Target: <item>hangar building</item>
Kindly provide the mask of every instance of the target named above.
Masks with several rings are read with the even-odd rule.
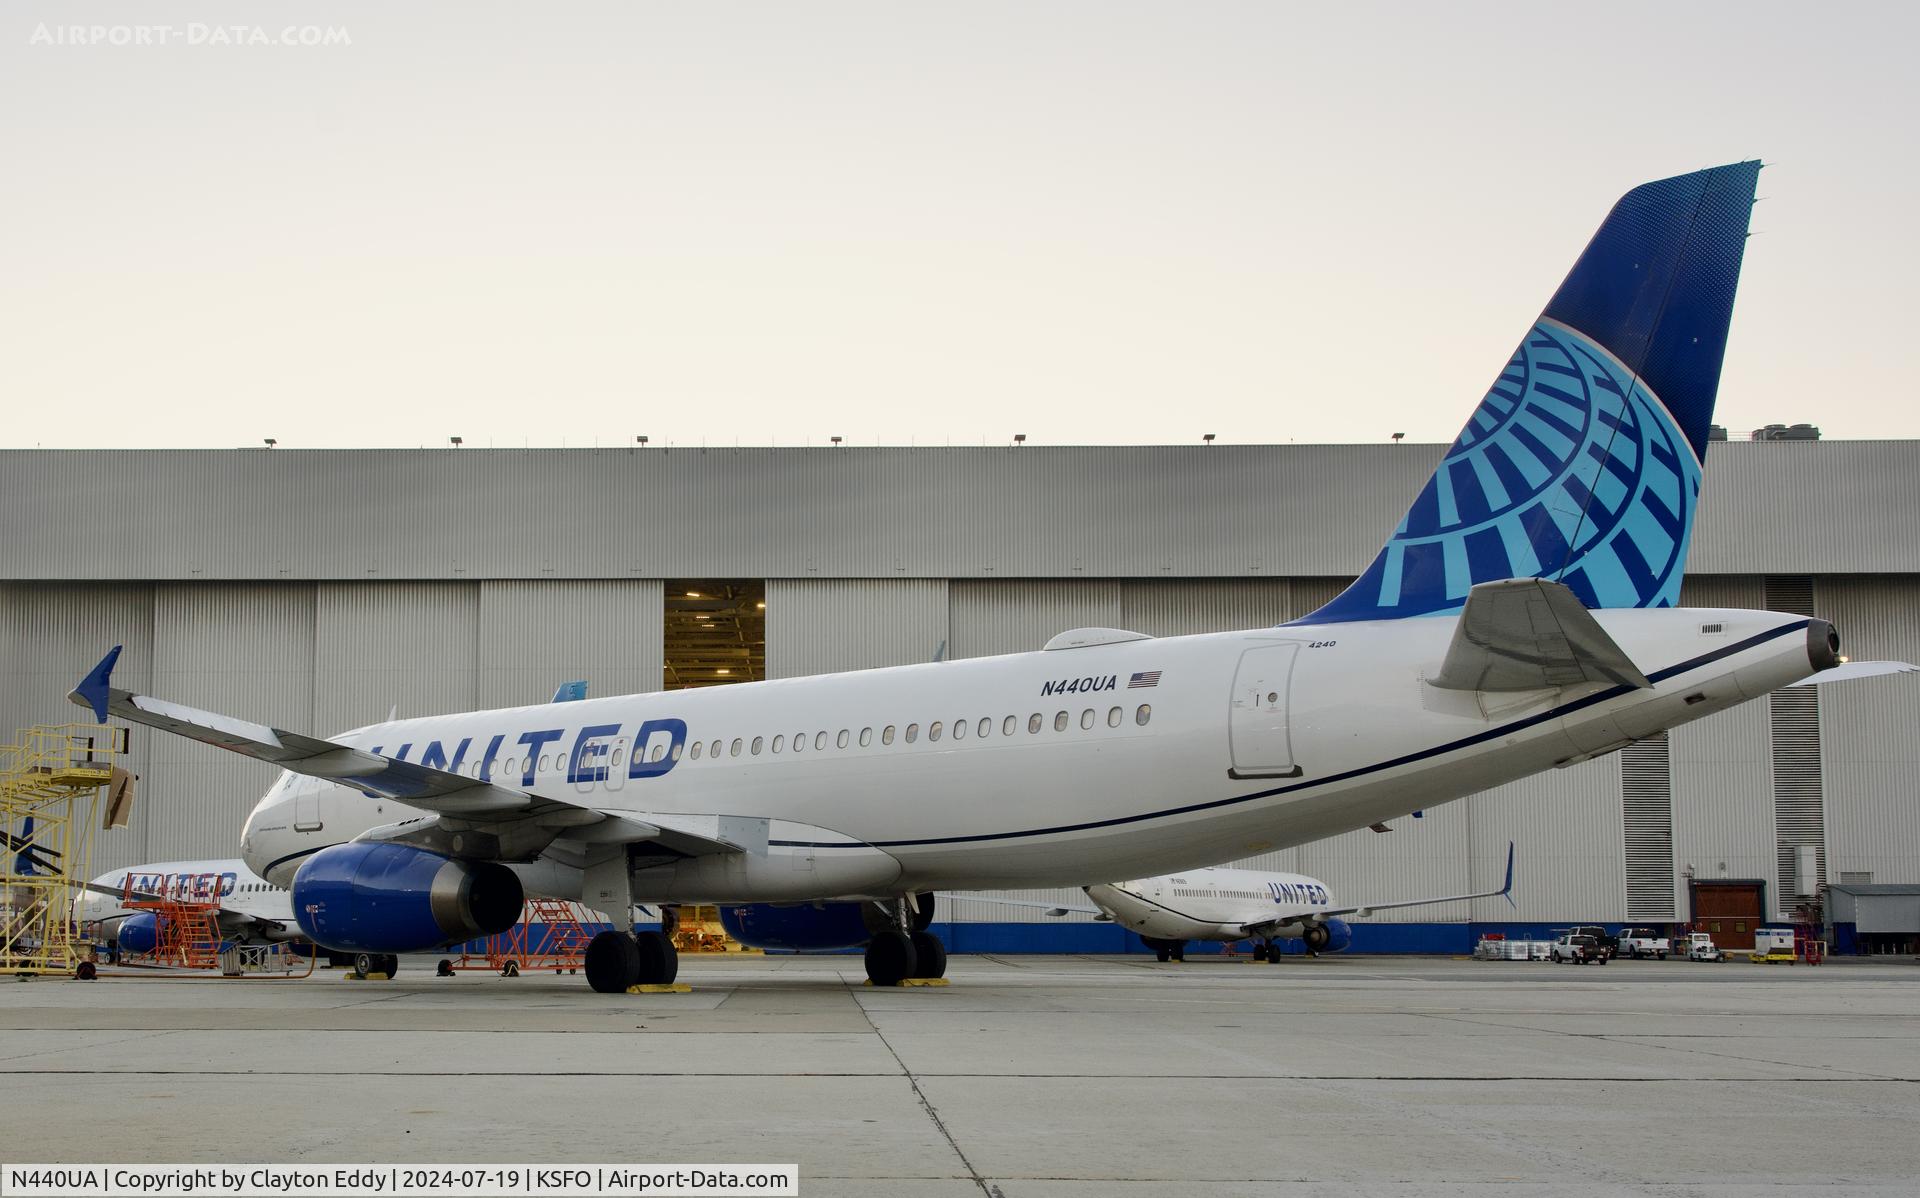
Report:
[[[322,735],[388,716],[544,701],[561,681],[587,679],[595,695],[1031,650],[1072,626],[1118,626],[1160,636],[1270,625],[1312,611],[1364,568],[1435,465],[1442,446],[1289,446],[713,449],[1,451],[0,730],[84,718],[63,696],[111,644],[125,643],[118,685]],[[1515,910],[1499,899],[1384,913],[1358,928],[1356,947],[1463,951],[1479,927],[1700,919],[1731,946],[1815,882],[1867,886],[1920,883],[1920,682],[1907,676],[1791,690],[1600,759],[1443,806],[1394,825],[1266,855],[1246,864],[1311,872],[1349,902],[1497,888],[1509,839],[1519,846]],[[1852,657],[1920,658],[1920,443],[1779,441],[1714,445],[1684,593],[1687,604],[1808,612],[1834,620]],[[144,778],[131,827],[100,839],[95,865],[236,854],[239,823],[274,775],[266,765],[136,729],[133,766]],[[1108,950],[1126,939],[1116,928],[962,900],[948,904],[954,950]]]

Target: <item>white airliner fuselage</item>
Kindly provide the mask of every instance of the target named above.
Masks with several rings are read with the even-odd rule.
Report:
[[[348,732],[334,742],[549,796],[591,812],[684,817],[716,832],[764,818],[765,851],[637,861],[631,897],[640,902],[778,902],[936,890],[1081,885],[1184,869],[1327,838],[1606,751],[1809,677],[1825,644],[1825,623],[1760,610],[1620,609],[1592,614],[1654,684],[1644,689],[1598,682],[1517,692],[1464,691],[1433,686],[1457,621],[1407,618],[1093,644],[1021,654],[699,690],[617,697],[395,721]],[[425,813],[315,777],[286,772],[248,817],[242,845],[246,862],[267,881],[286,887],[307,855],[356,837],[397,838]],[[531,856],[498,846],[530,891],[594,903],[581,881],[593,844],[550,837]],[[472,853],[459,819],[442,809],[437,845]]]

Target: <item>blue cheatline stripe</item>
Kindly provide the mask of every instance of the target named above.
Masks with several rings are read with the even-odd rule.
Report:
[[[347,842],[335,842],[332,844],[320,845],[285,855],[269,863],[260,873],[263,877],[273,869],[280,865]]]

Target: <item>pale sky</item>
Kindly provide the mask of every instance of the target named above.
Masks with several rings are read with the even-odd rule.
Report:
[[[1716,419],[1734,430],[1806,419],[1836,438],[1920,437],[1913,281],[1920,276],[1918,4],[678,3],[12,3],[1,6],[0,387],[8,411],[0,446],[291,446],[473,445],[820,444],[835,433],[856,444],[1153,443],[1451,439],[1614,200],[1639,182],[1747,157],[1778,164],[1764,171]],[[205,45],[230,27],[344,29],[350,45]]]

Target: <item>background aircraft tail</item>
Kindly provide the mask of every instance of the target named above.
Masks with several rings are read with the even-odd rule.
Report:
[[[1701,471],[1760,163],[1742,162],[1641,185],[1617,203],[1452,446],[1380,554],[1352,586],[1299,624],[1384,619],[1459,612],[1474,583],[1538,576],[1564,582],[1588,607],[1659,607],[1676,605],[1699,493]]]

